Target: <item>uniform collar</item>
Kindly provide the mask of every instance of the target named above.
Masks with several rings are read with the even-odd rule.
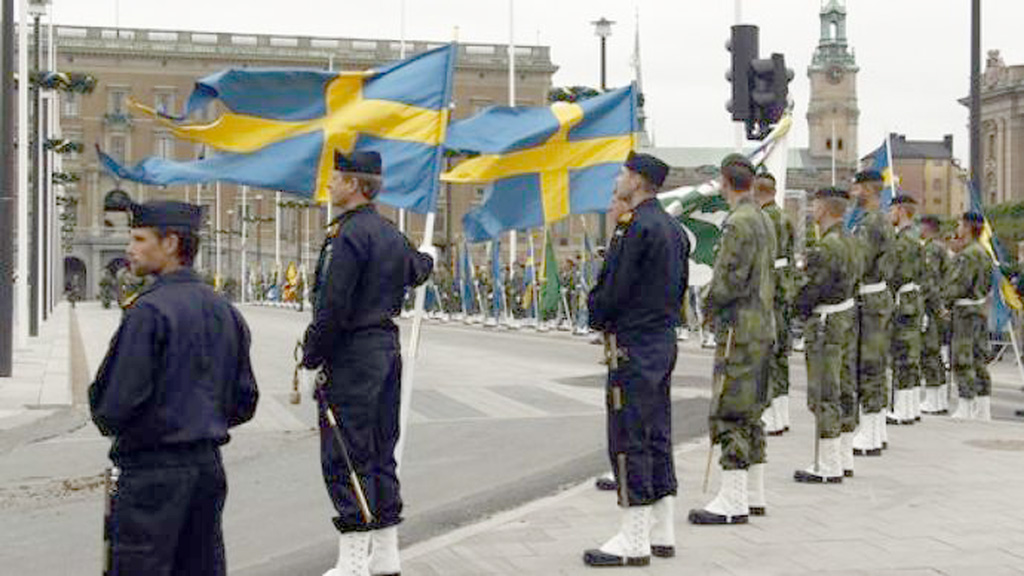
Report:
[[[366,212],[376,212],[376,206],[371,202],[369,203],[363,204],[339,214],[332,219],[328,226],[339,224],[343,221],[359,213]]]
[[[197,273],[192,268],[186,267],[170,273],[158,275],[156,283],[165,284],[174,283],[201,282],[201,279]]]
[[[658,201],[656,197],[651,197],[646,199],[637,205],[633,210],[638,210],[645,206],[650,207],[656,204],[660,206],[660,202]]]

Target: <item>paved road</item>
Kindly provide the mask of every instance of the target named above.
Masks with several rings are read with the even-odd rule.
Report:
[[[605,470],[602,366],[597,363],[599,348],[563,333],[510,332],[457,325],[427,324],[414,392],[403,476],[407,520],[401,534],[405,546],[553,492]],[[307,397],[298,407],[288,403],[292,371],[291,349],[307,317],[288,310],[244,308],[252,329],[254,366],[264,395],[255,421],[237,430],[225,453],[230,489],[224,524],[232,574],[256,576],[275,574],[318,575],[333,561],[337,546],[330,522],[331,508],[320,479],[313,408]],[[92,573],[99,564],[101,503],[97,474],[104,468],[106,443],[89,424],[73,432],[23,445],[0,457],[0,543],[0,564],[16,573],[47,575]],[[708,354],[693,348],[681,352],[675,387],[675,435],[679,440],[704,434],[710,367]],[[92,347],[102,349],[117,321],[117,313],[82,305],[78,313],[84,336]]]

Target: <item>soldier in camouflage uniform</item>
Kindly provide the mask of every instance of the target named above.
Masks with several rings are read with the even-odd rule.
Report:
[[[793,285],[792,267],[793,263],[794,227],[782,209],[775,201],[776,183],[774,176],[767,172],[763,172],[756,177],[754,184],[755,200],[772,222],[777,244],[777,251],[774,263],[775,277],[775,288],[774,311],[776,327],[775,343],[768,361],[769,405],[762,416],[767,434],[773,436],[780,435],[789,430],[788,394],[789,390],[789,357],[791,350],[790,336],[791,308]]]
[[[847,191],[835,188],[823,188],[815,194],[813,205],[814,218],[822,236],[807,253],[805,278],[795,302],[796,309],[805,323],[807,369],[808,373],[808,407],[816,417],[817,449],[813,466],[794,472],[794,479],[799,482],[814,483],[841,483],[846,472],[841,452],[841,436],[842,430],[841,379],[846,359],[846,342],[855,320],[855,245],[849,241],[842,220],[849,198]]]
[[[967,212],[961,220],[958,236],[966,245],[954,258],[952,275],[947,285],[947,299],[952,311],[952,339],[950,348],[954,379],[958,386],[959,402],[953,417],[962,419],[975,418],[983,420],[990,420],[991,382],[987,367],[989,357],[987,327],[987,296],[990,289],[993,261],[979,241],[984,224],[983,216],[976,212]]]
[[[912,225],[917,203],[910,195],[901,194],[895,197],[890,212],[890,218],[897,231],[892,251],[894,264],[891,285],[895,298],[892,325],[891,353],[892,359],[893,389],[891,410],[887,418],[889,424],[914,425],[916,413],[921,375],[920,363],[921,353],[923,303],[921,294],[922,268],[924,257],[920,241]]]
[[[724,159],[721,166],[723,194],[732,209],[725,221],[705,304],[705,317],[710,319],[716,332],[715,387],[709,425],[713,441],[721,446],[721,485],[717,496],[702,509],[690,510],[689,521],[695,524],[724,524],[747,523],[749,513],[764,514],[763,483],[766,446],[761,415],[768,398],[766,364],[775,336],[773,307],[775,294],[774,279],[775,240],[770,221],[759,210],[750,192],[754,173],[753,167],[744,156],[733,154]],[[753,491],[748,500],[748,474]]]
[[[946,369],[942,356],[942,346],[946,342],[949,328],[943,295],[944,286],[951,273],[951,268],[948,250],[941,240],[939,232],[939,219],[934,216],[922,216],[921,224],[924,258],[924,275],[922,279],[922,286],[925,305],[921,365],[926,386],[925,398],[920,410],[925,414],[948,414],[947,378]]]
[[[853,439],[854,455],[880,456],[885,440],[885,420],[883,411],[887,403],[886,370],[890,345],[890,323],[893,305],[893,297],[888,284],[892,275],[891,248],[894,238],[893,230],[880,211],[880,194],[883,186],[882,175],[874,169],[857,173],[850,195],[855,201],[851,231],[857,242],[860,253],[859,264],[860,284],[858,288],[858,342],[855,351],[857,358],[858,393],[861,411],[859,428]]]

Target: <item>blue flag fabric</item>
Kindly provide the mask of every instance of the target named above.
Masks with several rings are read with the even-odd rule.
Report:
[[[447,149],[478,155],[462,162],[444,174],[441,179],[451,182],[489,184],[482,206],[469,212],[463,219],[464,232],[470,242],[490,240],[504,231],[530,229],[555,222],[570,214],[601,213],[607,210],[619,169],[633,146],[638,128],[636,112],[636,90],[630,85],[575,104],[560,102],[548,107],[527,108],[492,107],[471,118],[451,123],[446,144]]]
[[[132,105],[180,138],[206,145],[212,152],[201,160],[180,162],[152,156],[129,168],[100,151],[100,163],[116,177],[152,185],[172,185],[224,181],[288,192],[322,201],[326,200],[326,187],[333,167],[333,151],[375,150],[382,155],[383,189],[379,198],[381,202],[420,213],[432,211],[439,186],[438,179],[451,99],[456,45],[450,44],[374,70],[362,72],[336,72],[294,69],[230,69],[199,80],[181,116],[172,117],[136,104]],[[227,110],[211,123],[190,123],[187,119],[216,100]]]
[[[492,311],[495,318],[499,318],[503,307],[504,284],[503,277],[503,270],[501,264],[501,244],[500,237],[491,242],[491,271],[493,291],[493,296]]]

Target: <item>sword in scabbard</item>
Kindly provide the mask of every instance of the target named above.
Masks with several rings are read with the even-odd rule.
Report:
[[[712,395],[711,401],[709,407],[709,447],[704,476],[703,481],[703,492],[707,492],[708,488],[714,451],[715,440],[714,439],[714,430],[711,424],[711,420],[714,416],[723,390],[726,365],[730,356],[734,330],[731,326],[727,332],[726,341],[724,347],[724,353],[721,358],[717,358],[715,364],[714,369]]]
[[[369,506],[361,483],[352,462],[337,419],[333,409],[327,400],[324,388],[326,381],[326,376],[322,370],[317,376],[316,391],[323,406],[332,433],[341,453],[344,463],[348,471],[348,480],[355,495],[366,524],[372,524],[375,520]]]
[[[293,352],[293,356],[296,362],[293,374],[292,385],[292,390],[290,394],[289,400],[291,404],[301,404],[301,396],[299,388],[299,375],[302,363],[303,350],[302,349],[302,341],[297,341]]]
[[[113,534],[112,517],[114,505],[114,500],[117,493],[117,485],[120,474],[120,470],[117,466],[113,466],[104,470],[104,496],[105,494],[103,525],[103,567],[102,576],[111,576],[113,568],[112,564],[113,556],[112,550],[113,540]]]
[[[612,410],[617,413],[623,409],[624,405],[622,388],[618,382],[616,373],[619,368],[619,351],[616,333],[608,332],[604,334],[606,359],[611,374],[610,383],[610,389]],[[620,505],[628,506],[628,490],[626,453],[618,452],[616,456],[618,495]]]

